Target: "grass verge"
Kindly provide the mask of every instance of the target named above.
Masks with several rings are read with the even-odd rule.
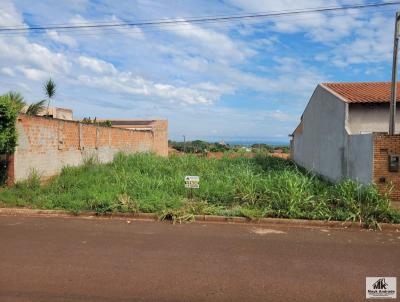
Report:
[[[82,167],[65,167],[60,175],[45,185],[41,185],[37,174],[33,173],[30,179],[0,191],[0,202],[4,206],[10,206],[68,210],[74,213],[87,210],[95,211],[99,214],[110,212],[154,212],[159,214],[161,219],[171,219],[175,221],[191,221],[195,215],[208,215],[241,216],[253,219],[268,217],[352,221],[359,221],[367,227],[378,227],[378,222],[400,223],[400,211],[390,207],[390,202],[387,196],[381,196],[374,186],[364,186],[349,180],[336,184],[329,183],[299,168],[292,162],[263,155],[252,158],[238,158],[208,159],[189,155],[164,158],[149,154],[126,155],[118,154],[112,163],[100,164],[94,160],[86,161]],[[183,180],[185,175],[200,175],[200,189],[196,190],[193,199],[188,199],[188,193]]]

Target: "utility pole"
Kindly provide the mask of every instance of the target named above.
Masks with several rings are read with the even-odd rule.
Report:
[[[390,108],[389,131],[389,135],[394,135],[395,133],[395,128],[396,108],[396,104],[397,98],[396,100],[397,86],[397,62],[398,48],[398,44],[400,32],[400,12],[397,12],[396,15],[394,37],[393,60],[392,71],[391,96],[390,104]]]
[[[183,135],[183,139],[184,149],[184,153],[186,153],[186,137],[187,136]]]

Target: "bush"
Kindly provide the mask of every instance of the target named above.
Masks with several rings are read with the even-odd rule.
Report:
[[[0,96],[0,154],[10,154],[14,153],[17,141],[16,120],[18,115],[19,109],[7,94],[2,96]]]

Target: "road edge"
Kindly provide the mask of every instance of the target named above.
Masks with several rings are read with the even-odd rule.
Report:
[[[194,222],[201,223],[219,223],[265,225],[274,225],[298,227],[339,228],[345,229],[348,228],[353,228],[364,229],[360,223],[345,221],[333,221],[311,220],[299,219],[271,218],[251,219],[243,217],[234,217],[211,215],[194,215]],[[107,219],[127,219],[136,220],[159,221],[159,216],[154,213],[108,213],[103,215],[99,215],[95,212],[87,211],[76,214],[63,210],[51,210],[20,208],[0,208],[0,216],[11,216],[34,217],[67,217]],[[400,231],[400,224],[380,223],[381,230],[385,230]]]

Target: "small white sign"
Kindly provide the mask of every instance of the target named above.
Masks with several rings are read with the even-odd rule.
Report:
[[[185,188],[198,189],[199,187],[199,180],[200,180],[199,176],[185,176]]]
[[[397,287],[396,281],[396,277],[366,277],[366,299],[396,299],[397,297],[396,291]]]

